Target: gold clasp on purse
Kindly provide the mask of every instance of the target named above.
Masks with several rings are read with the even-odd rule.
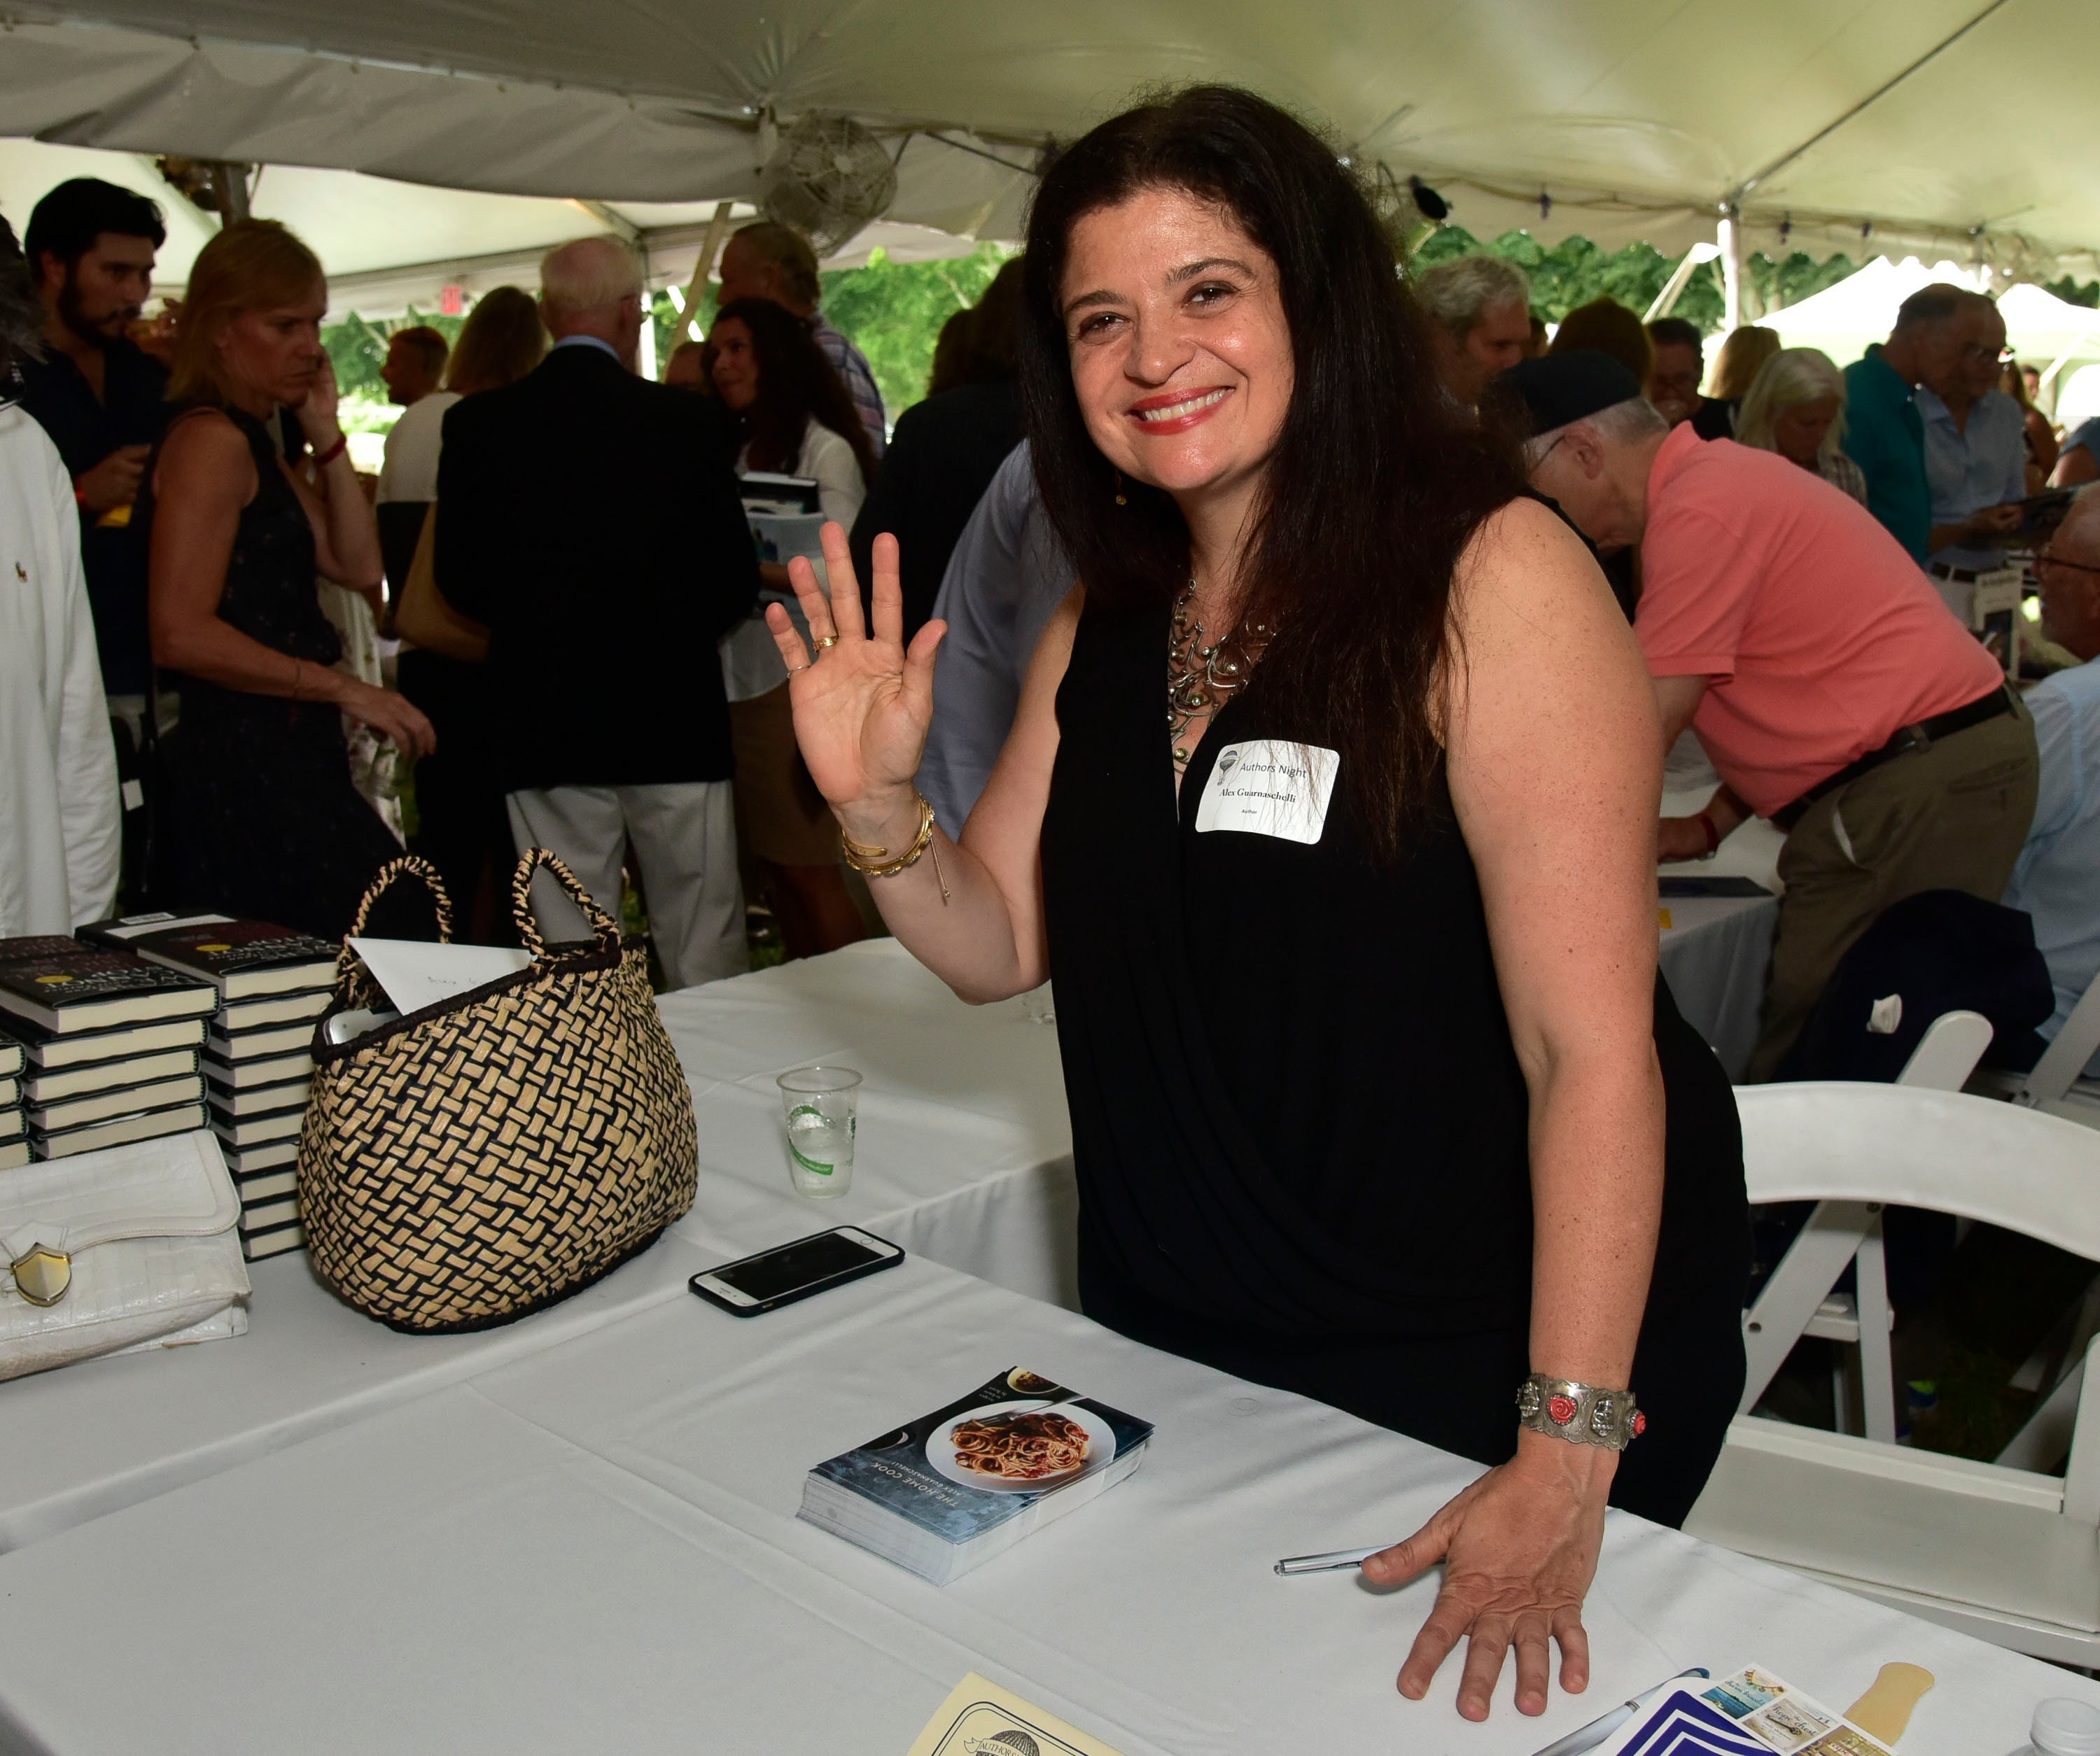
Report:
[[[10,1267],[17,1290],[29,1303],[41,1307],[51,1307],[59,1302],[68,1290],[71,1279],[71,1255],[38,1243],[11,1262]]]

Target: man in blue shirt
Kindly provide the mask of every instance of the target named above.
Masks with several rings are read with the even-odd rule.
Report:
[[[1912,396],[1915,386],[1930,377],[1944,377],[1961,347],[1959,322],[1965,290],[1951,284],[1935,282],[1904,300],[1889,339],[1845,369],[1847,395],[1845,451],[1860,467],[1867,479],[1868,509],[1921,567],[1928,560],[1932,522],[1931,496],[1926,474],[1922,421]]]
[[[1916,404],[1921,419],[1927,477],[1933,500],[1929,569],[1949,608],[1966,624],[1976,577],[2005,563],[2003,539],[2022,522],[2018,503],[2026,492],[2025,411],[1997,386],[2006,333],[2004,320],[1992,300],[1966,294],[1957,324],[1960,349],[1945,373],[1929,375],[1916,390]]]
[[[808,240],[793,229],[779,223],[760,220],[742,226],[729,239],[721,259],[719,307],[748,296],[768,299],[802,318],[850,395],[878,459],[883,457],[887,443],[885,414],[879,387],[866,357],[850,340],[825,321],[819,307],[822,289],[816,256]]]
[[[2081,496],[2036,563],[2045,629],[2049,637],[2088,662],[2049,677],[2027,695],[2040,755],[2040,786],[2033,823],[2004,901],[2032,916],[2036,941],[2048,964],[2056,997],[2056,1010],[2040,1033],[2052,1040],[2100,971],[2100,664],[2089,662],[2100,656],[2100,493]],[[2100,1074],[2100,1057],[2089,1072]]]
[[[1030,445],[1025,439],[1005,459],[975,510],[951,557],[933,611],[950,626],[936,676],[933,715],[917,781],[950,832],[959,836],[988,779],[1013,723],[1026,673],[1042,631],[1076,582],[1075,571],[1058,543],[1037,492]]]

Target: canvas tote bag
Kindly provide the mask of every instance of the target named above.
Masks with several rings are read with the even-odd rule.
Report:
[[[315,1027],[314,1086],[300,1144],[297,1181],[307,1243],[316,1271],[352,1306],[397,1330],[437,1335],[499,1326],[574,1294],[644,1248],[691,1206],[696,1186],[696,1135],[690,1092],[655,1008],[641,943],[623,943],[618,928],[554,854],[536,848],[521,861],[511,885],[514,914],[532,960],[527,968],[338,1044],[328,1042],[328,1022],[343,1010],[386,1004],[347,941],[340,958],[336,999]],[[544,865],[583,911],[595,934],[589,942],[548,946],[530,912],[528,887]],[[382,870],[362,900],[351,933],[360,935],[376,899],[400,876],[417,876],[437,899],[440,942],[450,939],[450,907],[437,872],[426,861],[407,855]]]

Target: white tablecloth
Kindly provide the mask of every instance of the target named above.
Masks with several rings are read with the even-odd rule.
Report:
[[[964,1004],[894,940],[883,938],[834,954],[663,997],[660,1008],[695,1095],[702,1189],[682,1234],[697,1228],[745,1251],[841,1223],[863,1226],[933,1259],[1027,1295],[1076,1308],[1075,1202],[1070,1132],[1055,1026],[1032,1022],[1017,999],[977,1008]],[[792,1192],[776,1074],[817,1062],[845,1065],[862,1073],[854,1185],[845,1196],[819,1203]]]
[[[1658,868],[1662,875],[1748,876],[1776,893],[1783,889],[1776,870],[1780,852],[1785,839],[1784,832],[1764,819],[1754,818],[1742,824],[1723,842],[1713,860],[1669,863]],[[1661,809],[1663,816],[1692,815],[1704,809],[1714,790],[1710,786],[1665,792]]]
[[[1074,1308],[1075,1193],[1055,1027],[1030,1022],[1020,1001],[968,1008],[892,940],[876,940],[827,957],[664,997],[661,1008],[695,1092],[702,1173],[694,1211],[662,1244],[580,1298],[501,1330],[444,1339],[398,1335],[348,1310],[315,1282],[302,1255],[255,1265],[252,1330],[246,1337],[170,1352],[89,1363],[0,1388],[8,1427],[39,1436],[0,1467],[0,1551],[13,1548],[349,1421],[681,1292],[690,1275],[725,1260],[842,1222],[862,1225],[933,1260],[1029,1295]],[[1688,1018],[1724,1052],[1748,1055],[1772,907],[1701,902],[1673,910],[1718,911],[1665,935],[1663,966]],[[865,1074],[854,1189],[838,1201],[813,1203],[791,1191],[774,1073],[816,1061],[842,1061]]]
[[[1660,964],[1683,1017],[1713,1046],[1732,1080],[1741,1080],[1757,1039],[1759,1016],[1777,916],[1776,902],[1735,898],[1664,899],[1674,924],[1661,936]],[[1754,818],[1727,839],[1713,860],[1665,863],[1658,869],[1661,877],[1748,877],[1776,894],[1782,889],[1776,869],[1785,835],[1768,822]],[[1665,792],[1661,810],[1665,816],[1694,814],[1705,807],[1714,785],[1710,776],[1705,783]]]
[[[2036,1699],[2064,1693],[2100,1702],[2100,1686],[1631,1520],[1614,1516],[1586,1616],[1595,1658],[1593,1688],[1533,1721],[1511,1711],[1507,1680],[1485,1726],[1456,1718],[1451,1665],[1425,1704],[1402,1701],[1391,1680],[1434,1591],[1428,1584],[1381,1598],[1348,1573],[1278,1579],[1276,1556],[1403,1536],[1471,1475],[1471,1467],[1333,1411],[1130,1344],[1073,1315],[916,1260],[852,1287],[758,1319],[739,1321],[690,1298],[664,1301],[554,1348],[0,1558],[0,1749],[94,1756],[256,1751],[511,1756],[592,1751],[897,1756],[963,1674],[977,1669],[1135,1756],[1372,1749],[1524,1756],[1630,1693],[1693,1663],[1722,1670],[1754,1657],[1833,1704],[1851,1701],[1890,1660],[1921,1663],[1937,1675],[1904,1741],[1904,1756],[1995,1756],[2018,1745]],[[1021,1362],[1158,1423],[1152,1454],[1130,1481],[943,1590],[793,1520],[807,1467]]]
[[[1778,903],[1775,898],[1696,898],[1665,899],[1672,924],[1661,933],[1658,961],[1683,1017],[1713,1048],[1732,1081],[1741,1081],[1757,1040],[1763,992],[1777,918]]]
[[[663,1011],[695,1092],[701,1171],[694,1210],[655,1247],[576,1299],[505,1328],[454,1339],[399,1335],[351,1311],[316,1281],[303,1254],[253,1265],[252,1327],[245,1337],[161,1353],[92,1361],[0,1387],[0,1433],[37,1435],[35,1444],[0,1442],[0,1551],[11,1549],[419,1395],[505,1358],[544,1347],[656,1299],[681,1296],[690,1276],[726,1260],[843,1222],[868,1227],[906,1247],[1030,1295],[1074,1305],[1075,1193],[1054,1028],[1029,1022],[1021,1004],[967,1008],[892,941],[885,939],[830,957],[664,997]],[[775,1071],[819,1060],[842,1060],[865,1073],[855,1184],[846,1197],[820,1204],[795,1196],[788,1184]]]
[[[599,1326],[653,1300],[681,1295],[690,1277],[722,1260],[720,1253],[669,1238],[575,1298],[510,1326],[454,1337],[416,1337],[392,1331],[346,1307],[317,1280],[303,1251],[252,1264],[251,1327],[245,1336],[152,1353],[96,1360],[0,1384],[0,1552],[12,1549],[415,1397],[501,1361]]]

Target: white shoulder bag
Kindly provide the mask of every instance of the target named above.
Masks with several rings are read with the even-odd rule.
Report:
[[[236,1233],[240,1207],[213,1133],[199,1132],[120,1146],[0,1173],[0,1370],[1,1380],[117,1351],[232,1336],[245,1332],[249,1282]]]

